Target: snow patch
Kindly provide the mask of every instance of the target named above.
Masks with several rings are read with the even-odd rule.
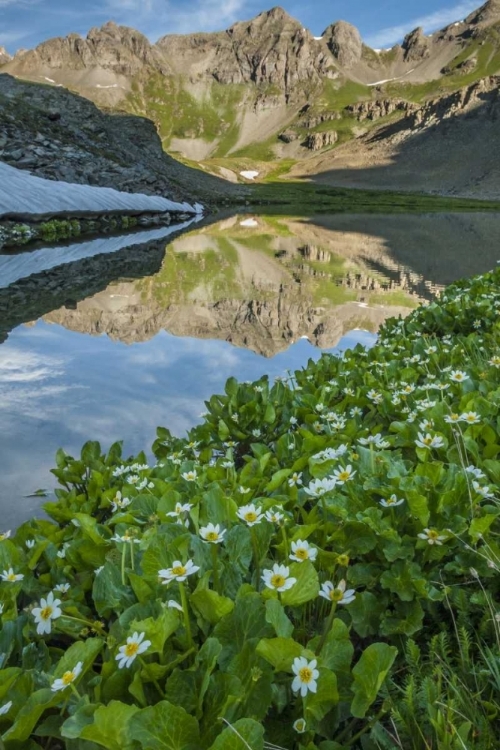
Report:
[[[56,81],[55,80],[48,77],[44,76],[44,80],[45,80],[51,83],[56,83]]]
[[[196,214],[200,211],[188,203],[178,203],[162,197],[120,192],[111,188],[97,187],[43,179],[32,175],[26,171],[20,170],[0,162],[0,217],[5,216],[62,214],[67,213],[77,214],[90,213],[106,213],[111,211],[164,212],[172,211]]]
[[[99,255],[114,253],[128,247],[144,244],[151,241],[160,240],[191,225],[192,221],[120,236],[100,238],[63,247],[56,247],[42,248],[35,251],[4,255],[0,255],[0,288],[6,288],[20,280],[56,267]]]
[[[390,82],[401,80],[413,72],[416,69],[412,69],[406,73],[402,76],[388,79],[381,80],[376,82],[365,84],[370,87],[371,87],[384,84]]]
[[[251,180],[253,180],[260,175],[258,171],[249,170],[247,171],[242,171],[241,170],[240,175],[246,179]]]
[[[314,39],[318,41],[322,40],[325,37],[321,36],[315,36]]]
[[[247,227],[255,227],[259,226],[259,222],[252,218],[247,219],[240,222],[240,226]]]
[[[124,87],[119,85],[115,83],[116,84],[106,85],[96,84],[95,88],[104,89],[120,88],[124,88]]]

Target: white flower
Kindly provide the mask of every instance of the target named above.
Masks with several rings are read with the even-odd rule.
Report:
[[[309,495],[313,497],[320,497],[330,491],[333,490],[337,483],[337,481],[333,476],[328,478],[320,479],[316,479],[311,482],[308,487],[304,487],[304,491]]]
[[[308,542],[301,540],[292,541],[291,545],[292,549],[292,554],[289,555],[290,559],[297,561],[299,563],[309,559],[312,563],[316,560],[318,552],[317,548],[310,546]]]
[[[457,413],[452,412],[451,414],[444,417],[444,421],[449,424],[452,424],[457,423],[461,420],[461,416]]]
[[[488,486],[482,487],[477,481],[473,481],[472,484],[473,488],[479,495],[485,499],[495,498],[494,492],[493,494]]]
[[[418,534],[419,538],[428,542],[428,544],[441,546],[442,542],[446,540],[446,536],[440,535],[439,536],[439,532],[433,529],[425,528],[423,532]]]
[[[490,361],[489,359],[489,364],[495,367],[500,368],[500,356],[494,356]]]
[[[297,579],[289,576],[289,567],[275,563],[273,566],[272,570],[267,569],[263,571],[262,579],[267,587],[279,592],[283,592],[291,588],[296,583]]]
[[[304,718],[299,718],[292,724],[293,728],[296,732],[300,734],[305,733],[307,726],[306,722]]]
[[[265,517],[268,522],[273,523],[280,524],[283,519],[285,518],[284,514],[283,514],[278,511],[274,509],[271,509],[265,512]]]
[[[357,406],[350,408],[350,412],[349,412],[351,417],[361,416],[362,414],[363,413],[361,408]]]
[[[433,429],[434,427],[434,423],[432,419],[425,419],[419,423],[419,428],[421,431],[425,431],[425,432]]]
[[[342,485],[346,482],[352,480],[357,472],[352,470],[352,465],[348,465],[347,467],[343,468],[341,467],[333,472],[334,476],[336,480],[337,484]]]
[[[196,481],[197,477],[197,472],[194,470],[186,472],[185,472],[181,474],[182,478],[187,481],[191,482],[192,481]]]
[[[296,675],[292,683],[292,691],[296,692],[300,692],[301,697],[305,697],[308,692],[316,693],[317,689],[317,680],[319,676],[319,672],[316,668],[317,664],[317,660],[315,659],[309,662],[305,657],[295,657],[292,667],[292,671]]]
[[[380,434],[370,435],[365,438],[361,438],[357,441],[364,446],[370,445],[375,448],[384,449],[389,447],[390,443],[382,438]]]
[[[167,569],[163,569],[157,572],[162,584],[166,585],[175,580],[181,582],[185,581],[187,577],[195,573],[199,570],[199,566],[195,566],[192,560],[188,560],[184,566],[181,561],[174,561],[172,567]]]
[[[378,404],[382,402],[383,398],[382,394],[373,389],[366,394],[368,399],[370,399],[373,403]]]
[[[163,606],[167,606],[165,607],[175,609],[181,612],[183,612],[183,608],[182,607],[176,600],[171,599],[167,601],[166,605],[161,605]]]
[[[387,500],[385,499],[380,500],[380,505],[383,507],[395,507],[400,505],[404,503],[404,499],[398,499],[396,495],[392,494]]]
[[[27,548],[29,549],[33,549],[34,548],[36,543],[35,540],[31,539],[32,540],[27,540],[25,543]]]
[[[433,436],[428,432],[424,437],[423,433],[418,433],[418,438],[415,442],[418,447],[430,449],[431,448],[438,448],[444,446],[444,439],[438,436]]]
[[[297,425],[298,421],[298,420],[296,417],[292,416],[289,420],[290,425],[294,426]]]
[[[450,374],[450,379],[455,382],[462,382],[466,380],[469,376],[463,371],[457,370],[453,370]]]
[[[201,527],[199,532],[202,539],[207,542],[215,544],[222,543],[224,535],[227,531],[225,529],[221,529],[219,524],[215,525],[212,523],[208,523],[206,527]]]
[[[193,504],[189,503],[182,504],[180,503],[176,503],[175,510],[166,513],[166,515],[170,517],[182,519],[183,515],[189,513],[192,508],[193,508]]]
[[[256,429],[252,429],[251,434],[256,438],[257,438],[261,437],[262,433],[260,429],[258,428],[254,428]]]
[[[351,603],[355,598],[355,589],[350,589],[346,590],[346,580],[341,580],[336,588],[333,583],[329,581],[322,584],[319,595],[328,601],[333,602],[339,605],[345,605]]]
[[[51,633],[51,622],[62,615],[62,611],[59,606],[62,600],[56,599],[55,600],[53,592],[49,592],[46,599],[41,598],[40,603],[40,607],[33,608],[32,613],[35,619],[35,623],[37,624],[37,633],[41,635],[45,633],[47,634]]]
[[[254,504],[250,504],[241,507],[237,512],[237,516],[246,523],[250,527],[260,523],[264,515],[259,508],[257,508]]]
[[[82,672],[83,664],[82,662],[78,662],[72,671],[67,671],[63,674],[62,678],[56,679],[51,686],[51,690],[55,692],[63,690],[75,681]]]
[[[473,475],[476,479],[481,479],[485,478],[486,475],[478,468],[472,465],[470,465],[464,469],[469,474]]]
[[[67,593],[70,589],[70,584],[68,583],[61,583],[63,584],[59,584],[54,587],[54,590],[63,593]]]
[[[11,534],[11,530],[9,530],[2,533],[0,533],[0,541],[6,540],[6,539],[10,538]]]
[[[461,414],[460,417],[460,421],[465,422],[469,424],[475,424],[480,423],[481,419],[479,415],[475,412],[471,411],[470,412],[466,412]]]
[[[118,662],[118,668],[130,667],[137,656],[145,652],[150,647],[151,643],[148,639],[144,641],[145,632],[139,633],[135,632],[132,636],[127,638],[126,644],[119,647],[119,652],[115,658]]]
[[[0,578],[5,582],[12,582],[12,583],[23,580],[25,574],[18,574],[14,573],[13,569],[11,566],[8,570],[4,570],[2,574],[0,574]]]
[[[230,460],[226,460],[222,462],[221,466],[226,469],[233,469],[234,467],[234,465],[233,461]]]
[[[114,541],[118,543],[131,543],[140,544],[140,540],[136,538],[127,530],[122,536],[117,533],[112,537],[111,536],[111,541]]]
[[[128,506],[132,501],[131,499],[122,497],[122,493],[118,491],[115,496],[115,497],[111,504],[113,512],[115,512],[119,509],[122,509]]]
[[[302,472],[295,472],[288,478],[288,483],[290,487],[296,486],[302,484]]]
[[[9,701],[2,706],[0,706],[0,715],[4,715],[7,714],[12,706],[12,701]]]
[[[240,485],[238,488],[238,492],[241,494],[248,494],[251,490],[252,489]]]

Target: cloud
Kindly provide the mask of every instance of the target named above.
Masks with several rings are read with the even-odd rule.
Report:
[[[373,48],[383,48],[400,42],[409,31],[418,27],[422,27],[426,33],[430,33],[449,24],[463,19],[478,7],[478,0],[464,0],[453,6],[439,10],[429,14],[415,18],[397,26],[387,27],[370,36],[364,41]]]
[[[96,14],[105,21],[111,18],[120,24],[133,26],[140,29],[153,40],[165,34],[180,33],[192,33],[200,31],[222,30],[236,21],[241,19],[242,15],[250,0],[196,0],[188,4],[178,4],[171,1],[159,0],[106,0],[95,7]]]

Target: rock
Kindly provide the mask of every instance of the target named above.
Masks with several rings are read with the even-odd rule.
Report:
[[[360,102],[346,107],[344,111],[355,116],[358,121],[370,120],[374,121],[391,114],[396,111],[410,111],[413,105],[404,100],[390,99]]]
[[[323,33],[323,38],[334,57],[342,67],[348,70],[356,65],[361,60],[363,47],[361,37],[357,28],[346,22],[340,21],[328,27]]]
[[[404,60],[407,62],[418,62],[430,56],[430,46],[431,42],[429,38],[424,35],[423,29],[419,27],[407,35],[404,39],[402,46],[404,54]]]
[[[279,139],[283,141],[285,143],[290,143],[298,139],[298,134],[294,131],[289,129],[279,134]]]
[[[307,136],[304,146],[313,151],[318,151],[328,146],[335,144],[338,140],[338,133],[335,131],[329,131],[321,133],[312,133]]]
[[[12,60],[12,57],[7,51],[4,47],[0,46],[0,65],[7,63]]]

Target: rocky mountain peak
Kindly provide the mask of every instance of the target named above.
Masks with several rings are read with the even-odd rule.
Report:
[[[362,41],[361,36],[357,28],[351,24],[344,21],[338,21],[327,28],[322,35],[326,43],[333,55],[340,65],[346,69],[352,68],[358,63],[362,55]]]
[[[2,65],[8,62],[12,59],[12,57],[7,51],[5,48],[0,46],[0,65]]]
[[[404,39],[402,44],[402,48],[404,52],[404,60],[410,62],[415,62],[420,61],[429,56],[431,42],[429,38],[425,36],[424,32],[422,27],[418,27],[409,33]]]
[[[495,22],[496,21],[500,21],[500,0],[489,0],[477,10],[472,12],[465,20],[469,25],[487,25]]]
[[[269,10],[261,13],[249,21],[239,22],[233,24],[227,32],[232,36],[245,32],[251,35],[255,33],[264,34],[281,34],[287,31],[301,29],[302,25],[299,21],[288,14],[283,8],[276,6]]]

